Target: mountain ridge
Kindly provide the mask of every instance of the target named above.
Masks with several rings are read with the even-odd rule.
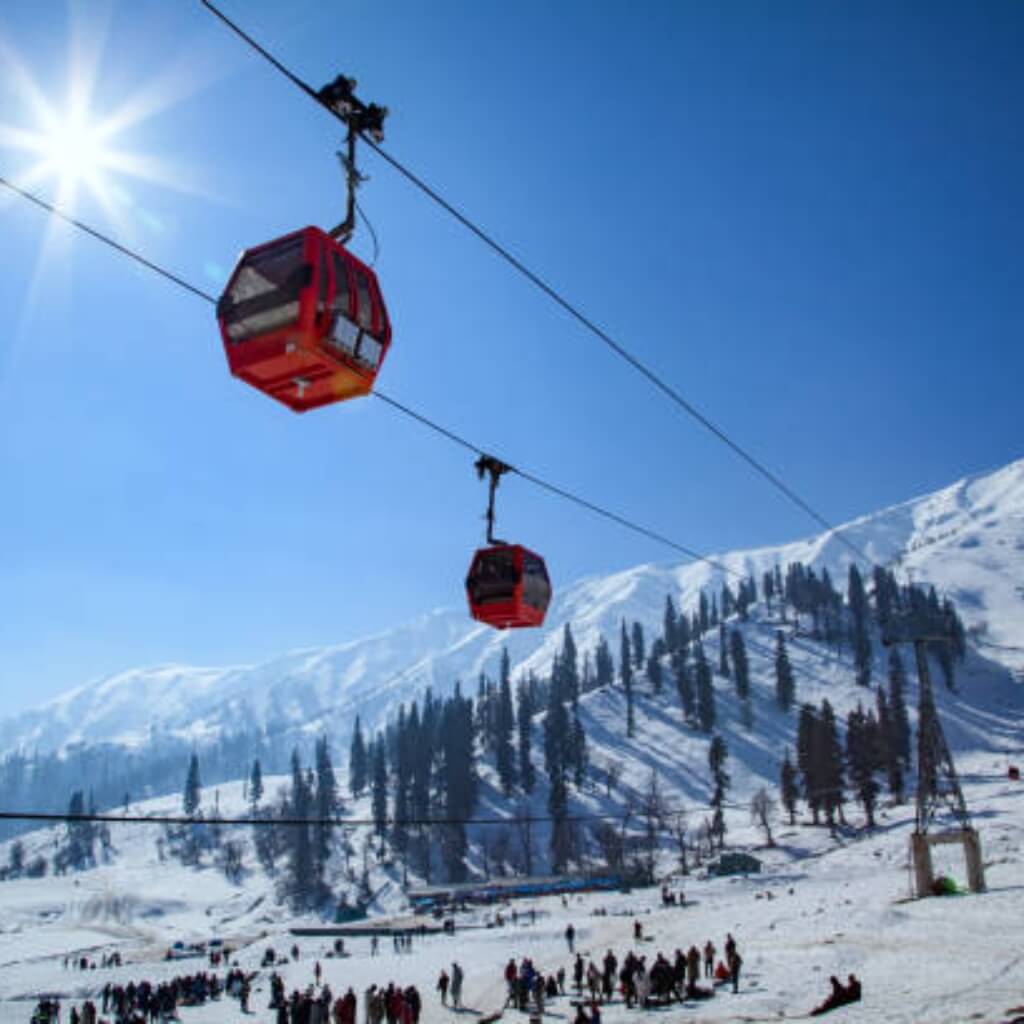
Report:
[[[795,561],[828,569],[840,586],[854,556],[833,530],[783,544],[723,553],[704,561],[673,564],[648,563],[606,575],[592,575],[558,589],[543,629],[502,634],[470,621],[463,609],[435,608],[391,629],[325,646],[291,650],[259,664],[209,667],[173,663],[125,670],[80,685],[38,707],[0,719],[0,756],[16,750],[64,750],[74,744],[112,743],[137,747],[155,734],[169,734],[194,742],[230,729],[233,721],[248,720],[267,728],[272,723],[307,729],[330,727],[346,735],[358,714],[369,728],[380,727],[399,702],[414,700],[429,686],[443,695],[459,680],[472,683],[482,671],[494,675],[502,648],[508,646],[514,674],[546,670],[561,643],[564,623],[571,623],[580,654],[592,650],[602,634],[613,644],[620,620],[640,622],[651,636],[660,631],[666,594],[682,609],[692,608],[701,589],[719,590],[728,572],[753,575],[759,584],[764,570]],[[851,545],[923,584],[933,584],[957,603],[974,642],[985,649],[987,658],[1024,677],[1024,587],[1014,581],[1024,578],[1024,458],[993,471],[966,476],[937,491],[856,518],[839,528]]]

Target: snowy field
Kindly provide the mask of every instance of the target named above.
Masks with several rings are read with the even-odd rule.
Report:
[[[504,1003],[503,966],[510,957],[530,956],[545,973],[572,966],[563,933],[570,920],[577,930],[577,948],[598,960],[611,947],[619,958],[632,947],[649,958],[712,939],[720,950],[730,930],[745,961],[739,994],[724,989],[711,1001],[643,1012],[613,1002],[603,1013],[607,1024],[620,1024],[643,1017],[701,1021],[775,1020],[803,1015],[827,993],[829,974],[857,973],[864,985],[864,1002],[835,1011],[828,1019],[921,1023],[1009,1020],[1024,1002],[1024,784],[1006,781],[1006,758],[980,754],[962,759],[966,795],[981,834],[989,888],[987,894],[908,901],[907,840],[913,822],[911,805],[887,809],[873,835],[851,833],[831,841],[826,829],[779,827],[776,850],[759,849],[766,871],[759,877],[704,880],[693,877],[672,882],[685,888],[688,906],[661,908],[658,888],[574,897],[565,908],[558,896],[515,904],[519,910],[537,909],[536,922],[485,929],[483,914],[463,916],[455,936],[437,935],[415,940],[411,953],[396,954],[384,938],[379,957],[370,957],[369,938],[347,939],[348,958],[326,958],[332,940],[294,939],[265,884],[234,887],[213,869],[195,871],[174,865],[111,866],[64,879],[17,880],[0,886],[0,1021],[27,1022],[39,993],[60,994],[66,1022],[70,1002],[97,996],[105,982],[156,981],[203,967],[204,960],[163,961],[163,951],[173,942],[222,938],[239,948],[235,960],[247,971],[257,970],[267,945],[282,953],[298,942],[301,959],[281,968],[288,991],[312,984],[316,958],[336,996],[351,985],[359,996],[372,983],[416,984],[424,998],[424,1024],[497,1013]],[[268,970],[259,971],[247,1018],[231,998],[180,1011],[183,1024],[244,1020],[274,1021],[268,1003]],[[457,959],[466,972],[463,1014],[440,1007],[435,988],[438,973]],[[68,953],[97,959],[117,949],[125,960],[124,967],[83,972],[62,967]],[[965,877],[956,847],[938,849],[935,868]],[[549,1002],[546,1018],[571,1021],[574,1011],[567,996]],[[758,836],[736,820],[732,841],[755,843]],[[633,918],[640,919],[650,940],[633,944]],[[526,1015],[505,1010],[504,1019],[526,1021]]]

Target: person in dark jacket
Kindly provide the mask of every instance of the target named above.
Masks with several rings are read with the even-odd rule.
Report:
[[[741,956],[734,948],[730,957],[729,965],[734,994],[738,992],[738,987],[741,967],[743,962]]]
[[[811,1011],[810,1015],[813,1016],[821,1015],[845,1003],[847,992],[845,988],[836,976],[830,976],[831,991],[828,997],[818,1006]]]

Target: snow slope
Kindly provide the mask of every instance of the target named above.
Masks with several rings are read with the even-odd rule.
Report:
[[[435,1001],[434,984],[439,969],[457,959],[467,968],[467,1005],[486,1014],[498,1011],[503,1001],[500,967],[510,956],[529,955],[548,970],[571,965],[562,934],[572,919],[586,954],[630,948],[634,914],[655,938],[640,947],[647,956],[734,933],[746,963],[741,991],[675,1013],[700,1021],[777,1020],[804,1012],[826,994],[828,974],[855,971],[866,985],[863,1005],[837,1013],[833,1019],[932,1023],[1007,1020],[1009,1008],[1024,1004],[1024,962],[1015,939],[1024,910],[1020,873],[1024,857],[1024,787],[1006,781],[1006,765],[1024,760],[1024,692],[1005,665],[984,646],[973,648],[958,673],[959,692],[936,688],[937,706],[982,838],[991,889],[986,895],[907,903],[907,839],[914,822],[911,804],[884,807],[874,833],[861,832],[861,811],[848,803],[850,825],[836,839],[804,822],[776,828],[777,848],[757,850],[767,869],[758,879],[686,879],[687,909],[661,909],[656,890],[583,897],[564,908],[558,899],[536,901],[537,921],[421,940],[413,957],[396,955],[385,941],[381,958],[370,958],[367,940],[349,940],[352,958],[327,960],[328,941],[299,940],[304,957],[283,969],[289,989],[311,983],[311,957],[319,957],[334,991],[394,980],[417,984],[426,997],[424,1024],[458,1019]],[[246,874],[239,885],[228,882],[207,857],[199,870],[159,857],[160,825],[112,825],[113,861],[77,875],[0,882],[0,1021],[27,1021],[35,998],[47,991],[77,1001],[95,995],[105,982],[166,978],[199,963],[167,964],[160,958],[170,943],[223,937],[239,948],[238,963],[256,971],[264,948],[289,949],[296,920],[275,899],[275,881],[256,864],[247,827],[225,827],[225,837],[244,841]],[[571,790],[571,812],[622,817],[624,807],[637,805],[654,774],[671,807],[686,811],[693,830],[708,811],[707,735],[684,723],[672,687],[656,695],[643,675],[637,681],[636,736],[624,736],[624,695],[618,687],[587,693],[580,703],[592,767],[582,791]],[[989,595],[1003,575],[992,540],[1013,530],[1012,504],[1020,493],[1020,464],[999,473],[882,514],[893,549],[940,574],[959,566],[958,587]],[[742,629],[750,656],[754,730],[744,728],[731,681],[716,677],[717,730],[727,742],[732,783],[726,815],[729,843],[753,848],[763,840],[749,825],[749,797],[763,784],[775,789],[782,752],[794,742],[796,716],[775,709],[771,642],[780,624],[761,605]],[[297,718],[333,693],[370,688],[373,666],[387,663],[397,631],[371,641],[288,657],[262,668],[195,677],[150,673],[153,696],[178,677],[211,690],[234,673],[265,681],[263,700],[293,700]],[[687,606],[709,576],[706,567],[642,568],[569,588],[558,607],[580,637],[589,629],[613,630],[622,615],[656,625],[669,589]],[[790,638],[799,701],[831,700],[840,718],[872,694],[855,685],[851,661],[803,638]],[[377,916],[405,912],[400,868],[369,853],[370,831],[355,828],[353,866],[360,871],[366,850]],[[726,556],[736,565],[758,570],[779,561],[844,559],[827,537],[780,549]],[[967,619],[982,637],[1013,628],[1014,615],[993,597]],[[204,809],[229,816],[245,811],[242,784],[231,783],[203,793]],[[518,810],[500,796],[491,767],[484,765],[478,816],[512,817]],[[983,526],[993,512],[935,522],[965,502],[996,503],[1011,506],[1005,529]],[[183,1024],[243,1019],[234,1001],[180,1011]],[[61,966],[69,952],[97,959],[117,948],[126,966],[80,973]],[[62,827],[23,836],[27,859],[53,855]],[[521,668],[560,642],[555,632],[515,655]],[[139,803],[131,811],[149,815],[179,811],[179,796]],[[480,875],[486,826],[471,827],[470,870]],[[268,1020],[266,971],[257,978],[253,1002],[257,1020]],[[336,855],[331,880],[335,892],[354,894],[355,884]],[[540,824],[533,835],[537,870],[545,871],[548,834]],[[615,1002],[604,1013],[606,1024],[623,1024],[639,1015]],[[937,853],[937,867],[964,878],[951,847]],[[411,633],[426,636],[452,620],[437,612]],[[542,781],[526,806],[543,815],[547,794]],[[367,798],[347,806],[348,818],[369,817]],[[511,861],[521,860],[520,835],[510,821]],[[467,643],[463,625],[451,625],[450,647]],[[572,1018],[567,998],[548,1007],[553,1016]],[[717,633],[705,638],[709,661],[717,662]],[[660,866],[669,871],[676,861],[666,840]],[[434,650],[424,641],[419,661],[436,666]],[[930,543],[895,545],[897,531]],[[911,671],[907,698],[913,715],[917,687]],[[460,920],[467,927],[486,923],[478,912]],[[111,701],[123,693],[124,681],[111,681]],[[268,800],[285,780],[267,779]],[[533,750],[540,757],[540,720],[536,722]],[[0,844],[0,863],[7,863],[11,844]],[[981,528],[979,544],[960,545]],[[124,703],[124,728],[135,728]]]
[[[532,667],[546,671],[561,642],[563,625],[570,621],[580,651],[591,649],[601,632],[613,642],[622,619],[642,622],[651,636],[660,631],[666,594],[672,594],[678,607],[692,608],[701,587],[720,588],[721,572],[704,563],[669,566],[648,565],[559,587],[544,629],[501,634],[469,621],[463,609],[436,610],[386,632],[328,647],[291,652],[260,665],[210,669],[180,666],[134,669],[84,685],[36,709],[0,719],[0,755],[14,749],[48,751],[74,743],[142,743],[153,730],[199,740],[239,722],[284,723],[314,731],[327,730],[343,741],[358,713],[371,728],[380,725],[399,702],[415,699],[427,685],[444,694],[458,678],[473,681],[483,669],[495,675],[502,647],[507,645],[516,674]],[[932,582],[953,597],[988,658],[1024,673],[1024,459],[997,471],[962,480],[939,492],[857,519],[842,528],[847,537],[878,562],[904,568],[919,582]],[[715,556],[733,571],[755,573],[796,560],[828,569],[840,585],[853,555],[834,535],[823,534],[786,545]]]
[[[571,920],[584,957],[634,949],[648,958],[712,939],[720,951],[727,931],[735,936],[745,963],[738,995],[722,989],[710,1002],[670,1010],[671,1019],[772,1021],[804,1014],[828,992],[828,975],[855,972],[864,983],[864,1002],[829,1017],[837,1021],[943,1024],[1006,1021],[1009,1009],[1024,1003],[1024,961],[1017,941],[1024,912],[1024,891],[1018,882],[1024,862],[1024,786],[1006,782],[1002,758],[979,755],[963,759],[967,796],[981,824],[989,890],[986,894],[907,902],[906,850],[913,817],[910,806],[886,809],[874,834],[830,840],[825,829],[781,827],[775,849],[758,849],[765,872],[749,878],[674,880],[673,887],[686,887],[687,907],[661,908],[657,889],[576,897],[565,908],[556,897],[518,904],[519,923],[486,929],[482,911],[460,915],[457,934],[416,939],[411,956],[396,954],[385,938],[380,957],[370,957],[369,939],[347,939],[348,959],[328,959],[329,939],[294,938],[287,929],[296,923],[273,906],[269,881],[257,875],[234,887],[211,869],[197,871],[158,862],[153,851],[157,828],[114,829],[120,863],[70,878],[7,882],[0,891],[0,1022],[26,1022],[40,993],[60,994],[67,1017],[71,1003],[98,997],[104,983],[163,979],[200,968],[202,961],[164,962],[162,953],[173,942],[223,938],[238,950],[234,960],[248,971],[255,971],[268,944],[281,953],[298,941],[302,957],[280,969],[289,991],[312,984],[315,958],[335,994],[350,986],[360,995],[372,983],[416,984],[425,997],[424,1024],[466,1019],[440,1006],[433,986],[440,970],[457,959],[467,972],[465,1004],[478,1015],[500,1011],[505,998],[500,973],[507,958],[528,955],[546,972],[573,964],[562,935]],[[180,1009],[181,1024],[245,1021],[235,1001],[226,998],[205,1007]],[[68,953],[95,958],[119,950],[125,966],[81,972],[61,966]],[[269,971],[262,970],[254,982],[253,1008],[257,1022],[274,1020],[267,1008]],[[625,1024],[648,1017],[616,1001],[603,1009],[606,1024]],[[733,841],[753,843],[758,839],[737,811],[729,817]],[[568,995],[548,1003],[548,1016],[572,1020]],[[239,806],[240,790],[222,787],[221,810]],[[962,865],[943,852],[937,866],[963,877]],[[639,919],[651,941],[633,943],[632,920]],[[526,1016],[506,1010],[505,1020],[526,1020]],[[171,809],[166,802],[146,806],[152,811]],[[532,907],[538,914],[532,923],[523,912]]]

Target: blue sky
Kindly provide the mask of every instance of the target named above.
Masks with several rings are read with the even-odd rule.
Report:
[[[1020,5],[744,3],[272,3],[223,0],[223,8],[315,86],[343,71],[359,78],[361,95],[391,107],[386,148],[446,194],[836,522],[1024,455],[1019,393],[1024,361],[1022,53],[1024,12]],[[228,377],[211,308],[17,200],[0,194],[0,481],[0,692],[12,712],[95,676],[138,664],[250,662],[296,646],[339,642],[462,599],[462,576],[483,531],[484,492],[468,455],[370,399],[296,416]],[[380,388],[516,464],[706,552],[778,542],[813,532],[813,524],[370,152],[361,200],[382,242],[378,268],[395,329]],[[195,4],[7,1],[0,12],[0,175],[23,181],[39,160],[16,141],[41,127],[26,81],[58,112],[91,66],[93,122],[128,108],[125,126],[109,141],[149,174],[103,173],[105,201],[80,187],[73,212],[215,293],[240,250],[308,223],[336,224],[342,211],[338,126]],[[672,553],[511,479],[500,488],[499,531],[544,553],[556,584],[646,561],[674,561]],[[48,174],[31,187],[54,199],[60,183]],[[373,247],[362,230],[353,248],[368,259]]]

